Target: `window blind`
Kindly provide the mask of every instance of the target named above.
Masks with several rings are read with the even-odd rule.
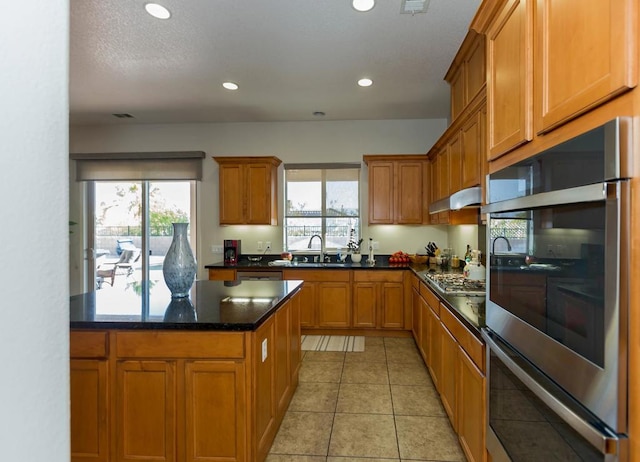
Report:
[[[201,151],[186,151],[184,152],[138,152],[116,153],[76,153],[70,155],[70,159],[75,161],[76,175],[76,181],[118,181],[155,180],[202,180],[202,160],[206,154]]]

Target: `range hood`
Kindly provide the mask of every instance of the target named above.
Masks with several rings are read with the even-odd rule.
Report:
[[[429,213],[432,214],[444,211],[453,210],[457,210],[469,206],[480,206],[482,199],[482,190],[480,186],[476,186],[458,191],[446,198],[437,201],[429,205]]]

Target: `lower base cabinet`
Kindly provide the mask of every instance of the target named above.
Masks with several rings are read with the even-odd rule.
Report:
[[[195,462],[209,461],[240,462],[261,462],[265,459],[297,384],[300,365],[300,299],[297,293],[254,332],[96,331],[71,331],[71,462],[100,461],[128,461]]]
[[[484,345],[444,304],[439,302],[436,295],[421,282],[414,301],[414,310],[419,309],[419,314],[414,314],[414,320],[419,319],[421,323],[420,336],[416,337],[414,328],[414,337],[432,378],[434,384],[440,395],[443,406],[458,437],[468,462],[485,462],[487,458],[485,441],[486,421],[486,386],[484,356]]]

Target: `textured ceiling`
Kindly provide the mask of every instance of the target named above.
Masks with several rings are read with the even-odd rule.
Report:
[[[431,0],[426,14],[400,14],[400,0],[381,0],[369,13],[357,13],[347,0],[158,0],[173,13],[170,20],[156,20],[144,12],[144,0],[70,0],[70,120],[71,124],[240,122],[318,120],[313,111],[323,111],[327,115],[321,120],[348,120],[446,118],[449,113],[448,87],[443,78],[466,33],[480,0]],[[365,76],[374,79],[373,87],[359,88],[355,82]],[[234,92],[223,89],[221,83],[226,80],[237,82],[241,88]],[[135,119],[116,119],[112,113],[131,113]]]

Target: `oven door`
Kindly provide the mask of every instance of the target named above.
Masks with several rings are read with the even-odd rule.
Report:
[[[540,371],[488,329],[484,329],[483,337],[487,343],[488,410],[487,417],[487,448],[494,462],[514,462],[559,460],[566,461],[585,461],[624,462],[628,460],[628,441],[625,435],[617,435],[607,429],[598,419],[577,403]]]
[[[492,236],[513,217],[526,217],[529,228],[528,243],[529,265],[514,267],[497,265],[493,254],[489,258],[486,317],[487,325],[610,427],[614,432],[627,433],[626,407],[627,403],[627,278],[629,181],[620,180],[534,195],[488,205],[488,235]]]

